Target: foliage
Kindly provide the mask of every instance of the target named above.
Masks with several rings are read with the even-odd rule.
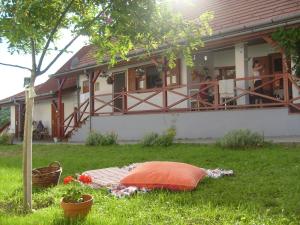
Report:
[[[118,135],[116,133],[112,132],[109,132],[103,135],[102,136],[100,140],[100,143],[98,144],[103,145],[113,145],[117,144]]]
[[[10,121],[10,108],[1,108],[0,111],[0,127],[4,125],[5,124]]]
[[[92,133],[91,131],[87,137],[85,144],[91,146],[95,146],[99,145],[101,138],[102,140],[102,136],[101,134],[94,131],[92,131]]]
[[[86,145],[94,146],[101,145],[105,146],[106,145],[112,145],[117,144],[117,138],[118,138],[117,134],[113,132],[109,132],[103,135],[103,134],[92,131],[88,136],[86,140]]]
[[[296,74],[296,75],[300,77],[300,28],[281,28],[272,34],[272,38],[278,42],[280,46],[284,49],[287,55],[287,56],[291,56],[293,61],[295,62],[295,66],[291,69],[295,70]]]
[[[145,147],[154,146],[155,145],[157,140],[159,137],[160,136],[156,133],[152,132],[150,133],[145,135],[140,142],[143,147]]]
[[[176,135],[176,129],[174,128],[169,128],[164,134],[160,135],[156,141],[156,145],[158,146],[162,146],[166,147],[172,145],[174,141],[174,139]]]
[[[82,197],[84,189],[83,188],[83,184],[89,184],[92,182],[92,178],[90,176],[86,175],[80,175],[78,179],[73,178],[72,176],[68,176],[64,178],[64,183],[65,185],[69,185],[69,187],[62,196],[65,202],[76,203],[83,202],[83,198]]]
[[[166,147],[172,145],[174,141],[174,139],[176,135],[176,129],[172,127],[168,129],[161,135],[151,132],[153,133],[146,134],[140,142],[143,147],[156,146],[161,146]]]
[[[12,144],[13,140],[13,135],[8,133],[2,133],[4,134],[0,135],[0,144],[3,145],[8,145]]]
[[[129,51],[138,48],[143,48],[149,53],[153,50],[157,49],[163,45],[168,44],[166,53],[170,60],[170,66],[174,65],[176,54],[183,51],[187,59],[191,58],[192,51],[204,45],[200,37],[210,35],[212,31],[208,23],[214,18],[212,12],[203,13],[198,19],[188,20],[184,20],[182,15],[174,11],[172,7],[172,2],[167,0],[161,1],[148,0],[130,1],[111,1],[107,0],[101,1],[96,0],[86,1],[78,1],[74,0],[64,1],[45,1],[47,2],[21,0],[16,2],[1,0],[0,5],[0,38],[9,43],[9,50],[13,53],[29,53],[33,55],[35,61],[36,56],[40,56],[37,65],[33,64],[33,68],[27,68],[33,71],[36,76],[45,73],[52,66],[52,62],[43,69],[42,66],[45,54],[51,51],[57,51],[58,55],[54,59],[55,62],[79,36],[87,36],[91,42],[98,48],[97,54],[99,61],[109,58],[109,61],[112,66],[119,59],[127,60]],[[57,42],[62,36],[64,30],[69,30],[73,35],[66,47],[62,49],[58,49]],[[188,64],[192,63],[192,60],[187,60]]]
[[[257,132],[253,132],[247,129],[242,129],[240,130],[236,130],[229,132],[221,139],[216,143],[222,147],[229,148],[234,148],[236,149],[241,148],[258,147],[263,145],[264,143],[264,136],[260,134]]]
[[[172,192],[161,190],[154,191],[144,194],[138,194],[129,199],[118,199],[111,197],[105,189],[86,189],[88,193],[93,195],[95,203],[88,217],[82,224],[105,224],[109,225],[142,224],[174,224],[178,225],[193,224],[238,224],[242,225],[255,224],[278,225],[299,224],[300,174],[299,175],[300,145],[272,145],[264,146],[262,151],[252,152],[254,148],[239,150],[224,150],[214,145],[184,144],[177,144],[166,148],[154,147],[144,151],[140,145],[124,145],[106,146],[100,149],[82,145],[57,144],[54,149],[52,145],[34,145],[33,159],[34,167],[40,167],[52,161],[59,160],[64,166],[62,177],[81,171],[110,167],[121,167],[131,163],[157,160],[166,161],[176,161],[188,163],[205,168],[214,168],[233,169],[236,176],[217,179],[205,178],[194,192]],[[34,190],[33,201],[35,212],[26,216],[18,214],[15,209],[22,209],[22,188],[21,169],[22,152],[19,145],[0,146],[0,224],[28,225],[41,224],[69,224],[64,219],[63,213],[59,206],[62,193],[66,191],[69,185],[59,185],[52,188],[40,190]],[[14,204],[7,204],[14,199]]]

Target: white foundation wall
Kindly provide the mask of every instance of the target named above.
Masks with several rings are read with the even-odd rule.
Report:
[[[266,137],[278,137],[299,136],[300,132],[300,116],[296,114],[289,114],[288,108],[272,108],[268,109],[253,109],[241,110],[219,111],[188,112],[182,113],[161,113],[142,115],[125,115],[93,117],[91,122],[84,125],[71,137],[70,142],[84,142],[88,136],[90,129],[101,133],[114,132],[118,135],[119,140],[130,141],[140,141],[147,133],[156,132],[161,134],[166,131],[169,127],[175,127],[177,132],[176,137],[178,139],[220,138],[230,131],[240,129],[249,129],[252,131],[258,132]]]
[[[51,100],[45,100],[43,101],[39,101],[35,102],[34,106],[33,115],[33,120],[38,122],[41,121],[46,129],[47,127],[49,132],[51,135]]]
[[[10,119],[11,125],[10,123],[9,133],[15,133],[15,128],[16,124],[15,117],[15,105],[11,106],[10,107]]]

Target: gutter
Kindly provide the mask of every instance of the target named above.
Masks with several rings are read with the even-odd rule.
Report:
[[[24,100],[24,96],[16,98],[11,98],[11,99],[4,102],[0,102],[0,105],[5,105],[5,104],[9,105],[14,104],[20,104],[16,102],[20,100]],[[35,98],[41,97],[54,96],[55,94],[55,93],[51,91],[51,92],[46,93],[42,94],[36,96]]]
[[[266,30],[291,25],[300,24],[300,13],[297,13],[290,16],[285,17],[281,19],[272,19],[260,24],[248,27],[246,26],[242,27],[244,28],[239,28],[229,29],[225,31],[221,31],[217,34],[208,37],[204,37],[203,40],[205,42],[217,41],[226,38],[237,37],[235,36],[245,35]],[[98,64],[93,64],[87,65],[83,67],[68,71],[50,75],[48,76],[54,78],[66,75],[73,73],[82,72],[83,70],[87,70],[96,68],[102,66],[108,65],[108,61]],[[135,53],[131,55],[129,54],[128,58],[130,59],[134,58],[138,56],[146,56],[145,52],[144,50],[139,53]],[[155,54],[160,53],[164,51],[168,46],[163,46],[158,50],[152,52]],[[120,62],[122,61],[124,60],[120,60]]]

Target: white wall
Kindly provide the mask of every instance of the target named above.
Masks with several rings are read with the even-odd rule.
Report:
[[[232,49],[225,50],[213,52],[213,55],[214,67],[219,67],[234,66],[235,64],[235,55],[233,47]]]
[[[9,129],[9,133],[15,133],[15,127],[16,123],[15,118],[15,105],[12,105],[10,108],[10,118],[11,124]]]
[[[74,107],[77,107],[78,103],[77,105],[77,96],[76,92],[71,92],[73,93],[68,93],[67,95],[63,95],[62,100],[64,104],[64,118],[66,119],[70,114],[74,112]]]
[[[47,128],[48,128],[49,133],[51,134],[51,100],[47,99],[49,100],[37,101],[35,103],[33,113],[33,120],[39,122],[37,121],[42,121],[43,125]]]
[[[143,136],[152,132],[163,133],[168,127],[175,126],[177,133],[175,138],[182,139],[215,138],[221,137],[228,132],[237,129],[249,129],[262,134],[267,137],[292,136],[299,136],[300,132],[300,119],[299,115],[290,115],[287,108],[272,108],[268,109],[247,109],[243,110],[211,111],[177,113],[161,113],[142,115],[144,114],[134,115],[104,116],[100,117],[92,117],[92,129],[101,133],[110,132],[117,132],[119,140],[140,140]],[[70,139],[71,142],[84,142],[89,132],[89,124],[85,124]]]
[[[252,66],[253,58],[256,57],[266,56],[270,54],[278,52],[268,44],[267,43],[263,43],[263,44],[252,45],[247,47],[248,57],[248,74],[252,75]],[[234,48],[231,49],[223,50],[213,52],[214,67],[218,67],[235,66],[235,55]]]

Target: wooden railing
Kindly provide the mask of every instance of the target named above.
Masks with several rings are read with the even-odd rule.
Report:
[[[64,137],[67,137],[77,128],[84,122],[86,121],[89,116],[87,112],[87,111],[89,104],[89,99],[87,99],[78,107],[80,108],[74,107],[73,113],[68,116],[64,121]]]
[[[300,91],[299,87],[296,82],[294,77],[289,74],[277,74],[257,77],[251,76],[231,80],[232,86],[231,93],[224,95],[224,88],[221,87],[220,81],[215,80],[176,86],[156,88],[149,90],[141,90],[133,92],[124,90],[118,93],[111,93],[96,95],[91,99],[95,105],[95,109],[92,115],[101,115],[140,114],[162,112],[180,112],[189,111],[212,110],[222,110],[237,109],[254,108],[290,106],[300,111],[300,106],[295,103],[300,97],[292,98],[291,91],[291,87],[296,85],[298,91]],[[65,130],[65,134],[69,134],[85,119],[90,115],[87,109],[90,100],[88,99],[82,103],[79,109],[75,109],[73,113],[66,119],[64,124]],[[260,79],[262,82],[258,85],[253,86],[254,81]]]

